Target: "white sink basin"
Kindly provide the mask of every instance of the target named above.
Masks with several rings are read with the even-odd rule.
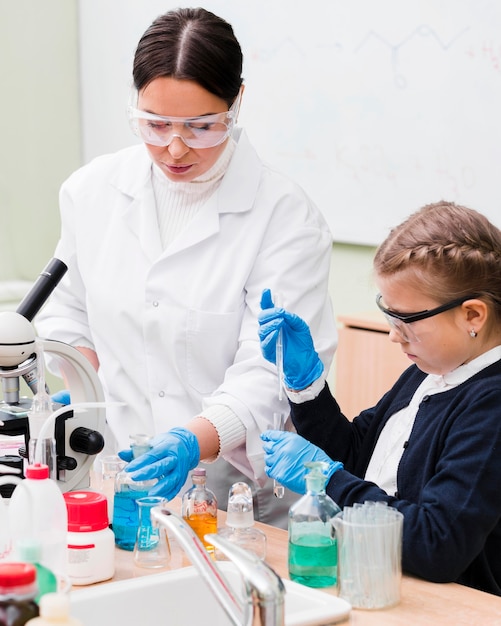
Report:
[[[232,626],[230,621],[194,567],[190,566],[180,569],[147,576],[90,587],[71,590],[71,615],[79,619],[87,626],[108,626],[113,623],[122,626],[151,626],[167,624],[178,626],[196,626],[203,623],[220,626]],[[317,626],[335,623],[348,617],[352,606],[342,599],[324,592],[284,579],[285,590],[285,626]],[[219,562],[219,566],[230,584],[240,590],[241,576],[231,562]]]

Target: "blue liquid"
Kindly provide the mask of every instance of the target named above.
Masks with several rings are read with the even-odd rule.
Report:
[[[305,535],[298,538],[296,542],[289,541],[289,573],[291,580],[312,587],[320,588],[332,586],[337,584],[337,541],[325,536],[315,535]]]
[[[134,550],[139,522],[139,509],[136,500],[148,495],[147,491],[141,491],[133,490],[129,491],[125,490],[114,494],[114,499],[112,529],[115,535],[115,543],[119,548],[130,551]]]

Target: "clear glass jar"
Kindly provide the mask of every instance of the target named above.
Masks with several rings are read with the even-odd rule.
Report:
[[[209,533],[213,534],[217,533],[217,500],[215,495],[206,485],[206,470],[203,468],[196,468],[191,472],[192,483],[192,487],[185,492],[182,498],[182,516],[190,526],[202,542],[209,553],[214,554],[214,546],[205,541],[204,536]]]
[[[247,550],[255,553],[262,561],[266,555],[266,535],[260,530],[254,527],[253,499],[251,488],[244,482],[237,482],[232,485],[229,491],[226,521],[225,522],[226,528],[221,529],[218,534],[223,537]],[[222,551],[216,549],[215,555],[217,560],[227,560]]]
[[[338,548],[333,519],[341,510],[338,505],[325,493],[326,478],[325,473],[328,464],[321,462],[311,462],[304,465],[310,470],[306,476],[307,493],[298,501],[290,507],[288,529],[289,542],[288,547],[288,566],[290,579],[311,587],[326,587],[337,586]]]

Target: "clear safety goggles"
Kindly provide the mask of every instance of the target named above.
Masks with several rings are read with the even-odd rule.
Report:
[[[419,342],[420,340],[416,333],[414,328],[410,326],[412,323],[432,317],[461,305],[468,300],[477,298],[478,294],[469,295],[456,299],[432,309],[422,311],[414,313],[402,313],[386,308],[382,303],[382,294],[376,295],[376,304],[385,317],[391,328],[398,332],[405,342]]]
[[[157,115],[138,109],[131,105],[127,106],[130,126],[134,134],[142,139],[145,143],[161,147],[168,147],[175,137],[180,138],[188,147],[197,149],[214,147],[221,144],[231,134],[237,119],[241,97],[241,90],[228,111],[220,113],[195,117],[170,117]]]

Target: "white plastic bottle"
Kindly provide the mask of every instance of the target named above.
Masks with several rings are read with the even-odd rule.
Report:
[[[25,473],[26,478],[16,487],[11,497],[9,508],[9,518],[14,554],[19,556],[26,544],[38,544],[40,548],[39,563],[52,571],[56,576],[60,585],[67,581],[67,510],[63,495],[55,481],[49,478],[49,469],[47,465],[35,463],[27,467]]]
[[[68,574],[72,585],[87,585],[107,580],[113,577],[115,569],[115,535],[109,527],[109,521],[106,496],[100,493],[88,491],[72,491],[64,494],[68,515]]]
[[[82,626],[82,622],[70,616],[70,600],[68,594],[56,593],[50,593],[42,596],[39,607],[41,616],[33,618],[26,622],[26,626]]]

